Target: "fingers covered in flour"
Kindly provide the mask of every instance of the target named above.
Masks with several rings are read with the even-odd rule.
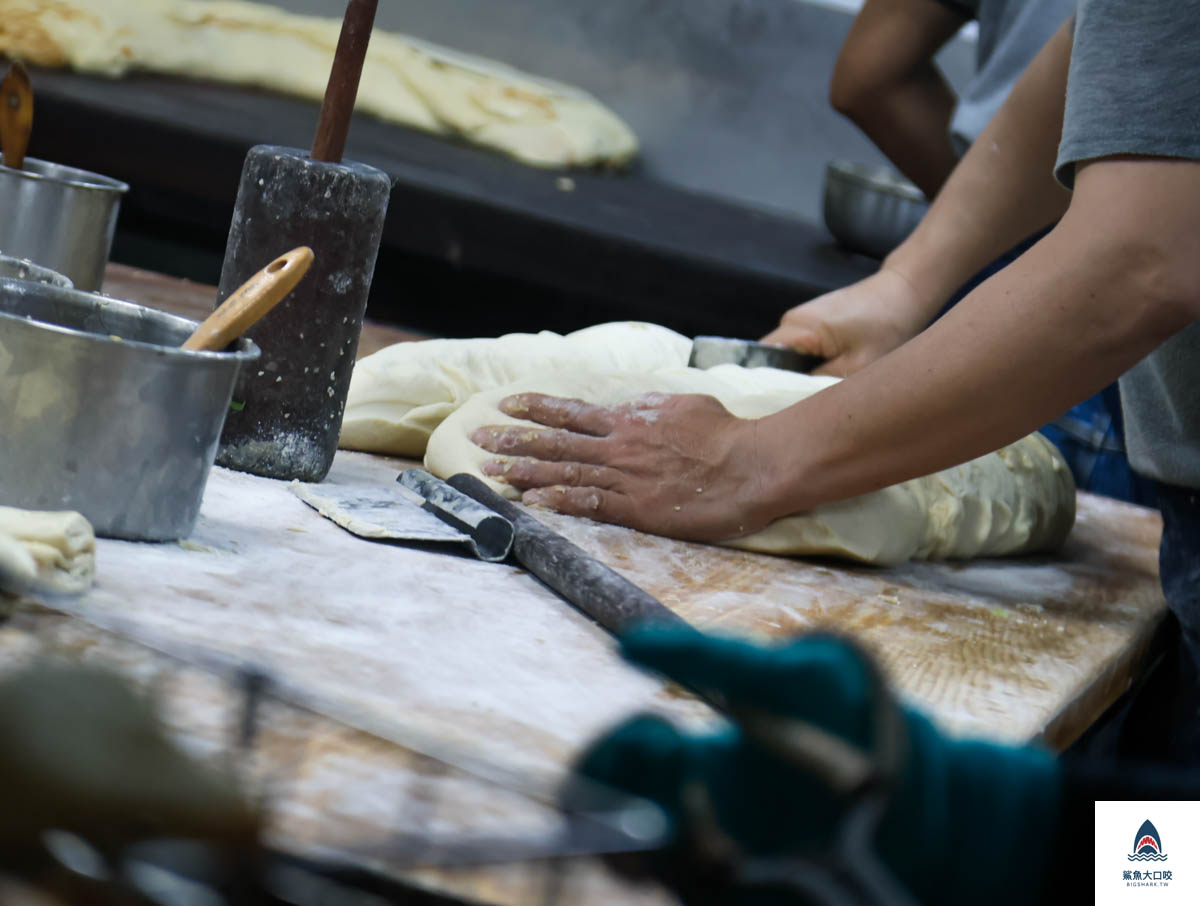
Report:
[[[500,411],[511,416],[535,422],[548,427],[565,429],[576,433],[597,436],[606,436],[613,428],[613,413],[609,407],[592,404],[580,399],[555,397],[531,392],[513,395],[502,400],[499,405]]]
[[[506,460],[491,460],[484,463],[481,470],[488,477],[497,478],[514,487],[521,490],[554,486],[587,487],[610,489],[620,486],[622,476],[618,470],[604,466],[598,466],[576,462],[549,462],[531,458]]]
[[[508,456],[529,457],[540,460],[556,462],[564,461],[591,462],[600,460],[603,456],[599,439],[563,430],[510,425],[506,426],[486,426],[476,429],[471,435],[471,442],[487,451]]]
[[[640,527],[637,511],[627,494],[594,487],[575,487],[553,486],[526,491],[522,496],[522,502],[529,505],[542,506],[571,515],[583,516],[599,521]]]
[[[523,491],[522,501],[654,533],[694,540],[719,540],[753,531],[770,521],[769,505],[762,500],[763,482],[753,466],[753,423],[733,416],[712,396],[651,393],[617,405],[603,406],[529,393],[507,398],[500,406],[506,412],[537,424],[479,428],[470,437],[477,446],[512,459],[492,460],[482,466],[483,473]]]

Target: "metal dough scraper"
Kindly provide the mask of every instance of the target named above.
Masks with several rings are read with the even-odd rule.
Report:
[[[394,486],[344,484],[329,482],[319,484],[291,483],[293,493],[324,516],[354,534],[372,540],[392,540],[425,543],[445,543],[466,545],[479,559],[491,562],[504,561],[512,548],[514,532],[511,522],[465,495],[457,492],[424,470],[408,469],[401,473]]]
[[[760,367],[770,367],[804,373],[809,373],[825,361],[824,357],[802,353],[794,349],[752,341],[712,336],[698,336],[694,340],[688,364],[691,368],[707,369],[722,364],[734,364],[749,368]]]

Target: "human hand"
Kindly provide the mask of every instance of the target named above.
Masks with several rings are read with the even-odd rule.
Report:
[[[972,901],[977,906],[1035,900],[1058,833],[1060,776],[1058,765],[1049,753],[946,738],[923,716],[892,703],[874,668],[858,648],[832,636],[812,635],[770,648],[683,630],[645,629],[628,635],[621,641],[625,657],[726,703],[736,722],[723,732],[702,736],[684,734],[660,717],[642,716],[625,722],[592,745],[576,763],[576,774],[657,802],[672,821],[672,844],[626,868],[656,875],[679,893],[685,903],[780,904],[804,902],[796,891],[750,883],[736,868],[753,860],[810,859],[810,865],[830,867],[837,832],[853,797],[801,760],[781,754],[778,739],[804,740],[796,731],[806,725],[850,748],[849,756],[827,746],[825,764],[844,765],[893,743],[899,765],[892,779],[890,801],[870,847],[908,891],[926,906]],[[733,859],[723,871],[717,853]],[[570,804],[573,789],[568,781],[563,795]],[[892,713],[891,732],[883,713]]]
[[[689,540],[714,541],[746,534],[767,525],[774,517],[764,467],[757,461],[755,422],[734,417],[713,396],[652,394],[621,405],[605,406],[525,392],[500,401],[503,412],[547,427],[482,427],[473,432],[470,440],[489,452],[524,458],[484,462],[483,473],[523,491],[523,502],[657,534]]]
[[[919,300],[911,285],[899,274],[885,268],[862,281],[818,297],[789,310],[782,318],[779,327],[762,338],[762,342],[791,347],[803,352],[824,357],[827,361],[812,373],[844,377],[880,358],[920,332],[927,323],[929,305]]]

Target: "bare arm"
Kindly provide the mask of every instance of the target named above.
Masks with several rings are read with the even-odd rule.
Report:
[[[1063,215],[1071,197],[1053,178],[1053,165],[1061,132],[1071,35],[1069,23],[1060,28],[1026,70],[1002,108],[960,162],[914,233],[885,260],[879,272],[866,280],[794,308],[784,315],[779,328],[763,338],[768,342],[794,346],[829,358],[824,372],[841,376],[855,371],[899,345],[927,325],[957,288],[1001,253]]]
[[[627,408],[570,407],[544,399],[523,399],[525,417],[566,430],[540,432],[480,429],[474,440],[489,449],[533,457],[515,464],[505,475],[532,502],[664,534],[710,541],[753,530],[778,517],[944,468],[1009,443],[1101,388],[1200,314],[1200,162],[1141,157],[1103,158],[1078,167],[1073,197],[1049,182],[1054,140],[1044,128],[1060,121],[1070,33],[1060,31],[1027,73],[1003,111],[954,176],[897,263],[915,299],[935,297],[994,254],[1071,204],[1054,231],[1017,261],[984,283],[936,325],[842,382],[774,416],[756,421],[735,420],[706,397],[670,397],[652,419]],[[982,166],[983,154],[994,155],[992,170]],[[1033,111],[1023,130],[1019,111]]]
[[[892,162],[930,198],[935,196],[959,159],[948,135],[956,97],[933,62],[934,54],[963,26],[966,18],[933,0],[867,0],[854,22],[836,61],[830,89],[830,102],[835,109],[853,121]]]
[[[944,468],[1009,443],[1106,385],[1200,313],[1200,161],[1111,158],[1081,166],[1070,211],[1043,241],[972,293],[935,326],[853,376],[773,416],[753,421],[735,419],[709,397],[677,396],[609,409],[526,394],[505,404],[505,411],[563,430],[479,429],[472,439],[486,449],[530,458],[484,470],[526,491],[525,501],[678,538],[717,540],[754,531],[777,518]]]
[[[916,338],[839,385],[758,424],[760,452],[780,490],[779,511],[802,510],[956,464],[1015,440],[1105,386],[1200,314],[1200,162],[1144,158],[1108,158],[1080,167],[1071,207],[1057,228],[1020,259],[980,286],[944,318]],[[797,443],[799,437],[822,439]]]

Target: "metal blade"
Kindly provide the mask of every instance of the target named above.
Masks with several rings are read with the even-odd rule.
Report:
[[[823,357],[801,353],[791,348],[779,347],[752,341],[709,336],[697,336],[694,341],[688,367],[706,369],[723,364],[735,364],[750,368],[757,367],[770,367],[804,373],[809,373],[825,361]]]

